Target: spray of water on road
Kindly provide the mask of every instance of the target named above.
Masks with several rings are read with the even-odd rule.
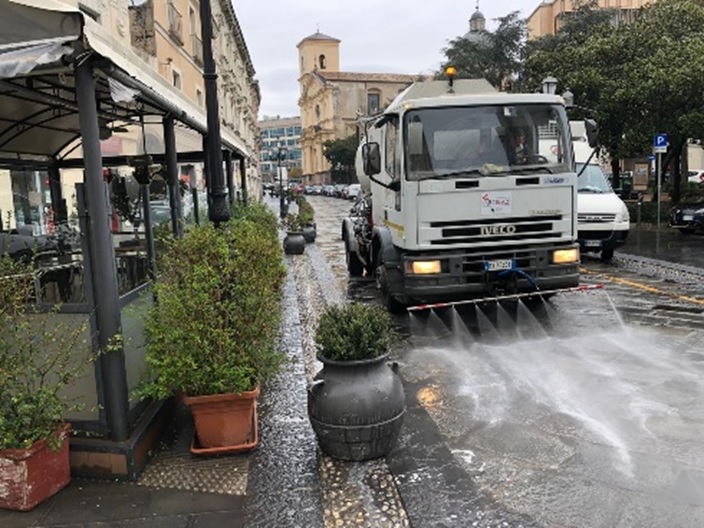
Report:
[[[704,368],[695,344],[644,329],[627,327],[605,292],[600,298],[586,297],[593,306],[579,310],[579,318],[564,310],[558,310],[550,303],[480,306],[461,311],[454,309],[411,316],[411,331],[417,345],[409,358],[409,362],[422,361],[427,371],[444,376],[442,399],[452,417],[435,416],[439,424],[448,424],[445,434],[456,437],[481,429],[484,435],[507,424],[526,424],[527,430],[538,422],[560,437],[605,447],[611,459],[610,466],[628,481],[639,473],[634,465],[633,452],[668,452],[667,427],[684,427],[693,417],[700,426],[704,418],[701,405],[692,412],[691,403],[696,398],[701,402],[704,395]],[[430,411],[440,415],[445,411],[439,407]],[[457,409],[465,409],[461,416],[457,416]],[[688,417],[681,415],[686,408]]]

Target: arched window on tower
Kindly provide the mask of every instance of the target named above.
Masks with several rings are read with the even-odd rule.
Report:
[[[305,68],[305,63],[304,58],[302,55],[300,58],[300,64],[301,72],[303,72]]]
[[[321,54],[319,57],[319,66],[321,70],[327,69],[326,68],[326,58],[324,54]]]

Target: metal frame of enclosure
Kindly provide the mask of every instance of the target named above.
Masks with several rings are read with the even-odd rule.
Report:
[[[108,217],[109,199],[103,168],[134,164],[136,156],[102,157],[100,140],[101,128],[143,126],[144,121],[162,126],[164,152],[152,155],[153,162],[165,166],[173,233],[180,236],[182,213],[176,193],[179,185],[178,163],[206,161],[203,151],[176,152],[176,130],[183,126],[207,138],[207,123],[205,114],[172,87],[129,48],[80,11],[53,0],[0,0],[0,168],[39,168],[48,172],[52,206],[57,224],[69,220],[60,182],[62,168],[83,169],[83,183],[76,186],[82,240],[85,304],[62,306],[62,310],[89,313],[95,348],[105,351],[98,359],[95,370],[95,388],[100,406],[99,418],[93,423],[76,423],[73,427],[93,434],[71,439],[72,460],[78,473],[119,475],[134,480],[145,462],[149,443],[158,436],[158,417],[165,404],[157,401],[147,405],[130,403],[124,349],[114,344],[122,329],[121,309],[150,286],[121,295],[118,290],[114,243]],[[225,163],[230,204],[234,198],[234,160],[239,160],[242,190],[245,194],[245,160],[251,157],[243,143],[228,131],[222,131],[219,142]],[[149,192],[143,185],[145,230],[151,267],[154,259],[152,228],[149,216]],[[80,147],[81,157],[74,157]]]

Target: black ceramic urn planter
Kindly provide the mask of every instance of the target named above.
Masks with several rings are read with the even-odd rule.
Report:
[[[308,415],[322,451],[332,457],[344,460],[361,461],[383,457],[391,451],[397,442],[405,412],[405,396],[401,381],[392,366],[387,363],[388,354],[373,359],[356,361],[335,361],[319,358],[325,366],[315,377],[308,390]]]
[[[306,242],[307,243],[311,243],[315,242],[316,237],[317,233],[315,223],[306,225],[302,229],[302,233]]]
[[[283,244],[285,254],[292,255],[298,255],[303,254],[305,249],[306,241],[302,232],[298,231],[292,232],[287,233],[284,239]]]

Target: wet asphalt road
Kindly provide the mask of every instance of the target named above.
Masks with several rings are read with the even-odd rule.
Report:
[[[557,296],[552,303],[529,310],[520,305],[513,310],[464,310],[397,319],[404,338],[396,353],[407,394],[408,412],[399,446],[386,460],[411,526],[704,527],[704,379],[704,287],[704,237],[680,235],[664,226],[659,229],[634,228],[627,244],[609,265],[587,255],[583,260],[583,282],[605,284],[604,291]],[[373,282],[364,279],[348,281],[339,233],[341,220],[351,203],[331,198],[309,197],[319,225],[316,246],[324,258],[314,264],[330,295],[378,303]]]

